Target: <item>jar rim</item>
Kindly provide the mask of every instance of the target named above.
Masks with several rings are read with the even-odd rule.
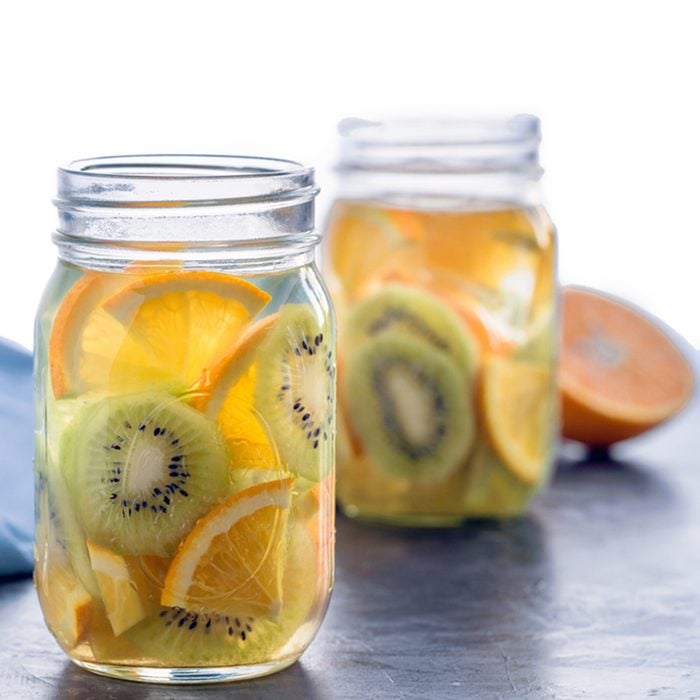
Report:
[[[239,155],[179,154],[135,154],[87,158],[72,161],[58,168],[58,183],[56,205],[60,208],[73,205],[96,206],[143,206],[144,204],[182,206],[247,203],[252,202],[292,202],[299,203],[313,199],[318,192],[314,180],[314,169],[296,161],[276,158]]]
[[[338,125],[338,131],[341,137],[356,143],[394,145],[428,145],[508,143],[541,138],[540,121],[535,115],[525,114],[506,116],[490,115],[466,117],[402,117],[376,121],[354,118],[343,119]]]
[[[539,117],[527,114],[517,114],[512,116],[438,117],[422,117],[394,118],[378,121],[353,118],[342,120],[338,126],[340,137],[340,155],[338,166],[339,171],[364,171],[414,173],[475,173],[506,172],[521,173],[535,180],[541,174],[538,157],[541,134]]]
[[[186,179],[222,179],[248,177],[272,177],[284,175],[313,173],[313,168],[292,160],[277,158],[239,155],[201,154],[186,154],[132,154],[96,157],[73,160],[58,168],[59,173],[64,173],[76,176],[128,178],[159,180]],[[154,172],[148,172],[146,168],[151,168]],[[130,173],[126,168],[134,168]]]

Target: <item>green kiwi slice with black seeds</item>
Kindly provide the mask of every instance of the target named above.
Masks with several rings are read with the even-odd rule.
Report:
[[[354,305],[349,315],[344,340],[344,347],[354,349],[360,346],[365,340],[377,337],[385,333],[401,332],[422,340],[433,348],[446,354],[469,380],[473,377],[478,361],[478,346],[453,310],[432,294],[419,289],[400,284],[389,284],[378,292],[360,301]]]
[[[377,469],[397,477],[427,482],[443,480],[452,473],[465,458],[475,439],[475,422],[462,372],[450,357],[436,350],[430,343],[408,333],[399,331],[383,333],[369,340],[350,354],[344,384],[350,420],[357,435],[369,453]]]
[[[66,481],[76,513],[88,538],[123,554],[144,554],[170,556],[198,518],[229,493],[231,488],[226,451],[213,424],[204,416],[169,394],[159,392],[105,398],[83,410],[64,436],[60,452]]]
[[[280,309],[279,319],[259,349],[259,368],[255,394],[256,407],[268,425],[285,466],[291,472],[317,482],[325,475],[321,472],[332,464],[334,441],[335,354],[332,335],[322,327],[309,305],[287,304]]]

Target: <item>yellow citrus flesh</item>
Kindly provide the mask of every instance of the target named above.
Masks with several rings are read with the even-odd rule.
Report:
[[[57,398],[92,390],[128,391],[167,385],[183,391],[193,386],[207,370],[227,351],[242,329],[267,303],[270,296],[248,283],[225,274],[208,272],[171,272],[147,275],[133,271],[130,275],[87,272],[67,294],[54,320],[49,347],[49,361],[54,393]]]
[[[52,568],[43,588],[39,590],[43,610],[48,626],[64,648],[70,649],[83,640],[89,629],[92,613],[92,599],[69,568],[56,566]]]
[[[389,261],[395,261],[412,253],[424,234],[419,222],[398,212],[382,210],[373,207],[354,204],[340,204],[332,214],[329,229],[335,233],[329,239],[329,253],[336,275],[341,279],[346,292],[351,296],[355,294],[363,283],[367,279]]]
[[[481,410],[483,423],[494,449],[505,465],[514,475],[527,484],[534,484],[541,480],[547,465],[552,434],[553,408],[551,398],[551,374],[546,364],[527,361],[494,357],[485,363],[482,380],[481,395]]]
[[[88,541],[87,546],[91,562],[110,624],[116,637],[143,619],[148,613],[135,584],[126,559],[122,556]]]
[[[228,446],[232,469],[280,469],[280,460],[262,417],[256,410],[254,397],[258,368],[256,355],[260,345],[278,319],[278,314],[273,314],[252,325],[228,356],[215,366],[207,377],[205,390],[193,400],[193,405],[215,421]]]
[[[127,341],[114,356],[109,378],[110,387],[121,387],[132,385],[149,386],[167,379],[186,388],[193,387],[235,342],[245,325],[265,306],[270,297],[249,283],[222,273],[202,272],[187,272],[149,276],[126,287],[104,302],[104,308],[127,329]]]
[[[181,607],[191,611],[210,611],[226,615],[278,615],[282,601],[282,581],[286,527],[291,500],[292,479],[286,479],[262,483],[234,494],[201,519],[183,542],[167,573],[161,600],[163,606]]]
[[[694,387],[692,368],[674,343],[655,322],[627,304],[591,290],[572,288],[565,288],[562,293],[562,346],[559,381],[562,398],[562,432],[565,437],[592,445],[605,446],[641,434],[678,413],[691,397]]]

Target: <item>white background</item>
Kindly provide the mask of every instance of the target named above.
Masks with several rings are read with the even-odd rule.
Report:
[[[560,232],[561,280],[599,286],[642,304],[700,347],[697,190],[700,179],[700,39],[692,2],[477,2],[320,2],[96,1],[86,2],[5,2],[0,10],[0,185],[2,233],[0,263],[0,334],[31,347],[32,317],[55,256],[49,237],[55,218],[51,203],[55,166],[72,158],[134,152],[202,152],[274,155],[315,163],[323,191],[318,212],[325,212],[331,197],[335,123],[344,116],[457,115],[475,112],[532,112],[542,117],[546,202]]]

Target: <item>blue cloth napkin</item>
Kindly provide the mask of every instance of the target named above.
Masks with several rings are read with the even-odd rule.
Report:
[[[33,564],[34,499],[33,478],[33,394],[32,355],[22,348],[0,338],[0,437],[2,444],[0,451],[0,576],[4,576],[31,572]]]

